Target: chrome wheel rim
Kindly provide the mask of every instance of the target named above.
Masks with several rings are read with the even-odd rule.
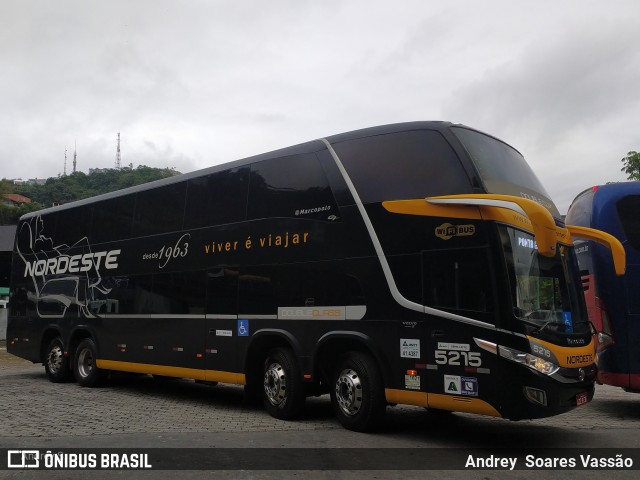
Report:
[[[358,375],[353,369],[344,369],[339,375],[335,385],[335,394],[337,403],[340,409],[345,415],[350,416],[356,415],[360,411],[362,404],[362,384]]]
[[[59,345],[55,345],[49,352],[47,358],[47,363],[49,371],[53,374],[56,374],[61,371],[63,364],[63,353],[62,349]]]
[[[274,406],[280,405],[286,399],[286,378],[284,368],[279,364],[274,362],[269,365],[264,374],[264,391],[269,402]]]
[[[94,361],[92,353],[88,348],[85,348],[79,353],[77,361],[78,365],[77,364],[78,373],[84,378],[88,377],[92,371],[94,367]]]

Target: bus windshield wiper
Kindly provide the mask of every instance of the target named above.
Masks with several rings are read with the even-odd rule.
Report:
[[[559,323],[553,320],[549,320],[539,327],[533,331],[536,333],[541,333],[548,325],[553,323],[557,324]]]

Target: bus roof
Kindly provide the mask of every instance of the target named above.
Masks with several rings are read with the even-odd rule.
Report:
[[[627,182],[608,183],[603,185],[596,185],[584,190],[577,195],[572,202],[573,203],[581,197],[591,192],[596,192],[601,201],[611,197],[619,198],[619,197],[631,194],[638,194],[640,191],[640,181],[631,181]]]
[[[612,234],[620,239],[626,238],[618,218],[617,204],[624,197],[640,195],[640,181],[630,181],[593,186],[579,193],[571,203],[567,216],[567,222],[599,229]]]
[[[326,148],[324,143],[319,139],[225,163],[190,172],[103,194],[32,212],[27,213],[21,217],[20,221],[36,216],[64,210],[104,200],[151,189],[161,186],[173,184],[217,172],[283,156],[317,152]],[[355,139],[406,131],[419,130],[431,130],[442,131],[454,126],[461,127],[480,132],[513,148],[505,142],[493,136],[467,126],[446,121],[415,121],[370,127],[324,137],[332,144]]]

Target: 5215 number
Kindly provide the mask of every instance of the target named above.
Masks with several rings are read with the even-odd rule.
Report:
[[[460,365],[474,367],[480,367],[482,363],[480,352],[454,351],[435,350],[435,363],[442,365],[451,365],[458,366]]]

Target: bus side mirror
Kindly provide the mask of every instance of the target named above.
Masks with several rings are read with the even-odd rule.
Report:
[[[613,259],[615,273],[619,276],[624,274],[626,269],[626,253],[620,241],[613,236],[605,232],[590,228],[578,226],[568,225],[566,227],[572,237],[585,238],[583,239],[594,241],[608,248],[611,252]]]

